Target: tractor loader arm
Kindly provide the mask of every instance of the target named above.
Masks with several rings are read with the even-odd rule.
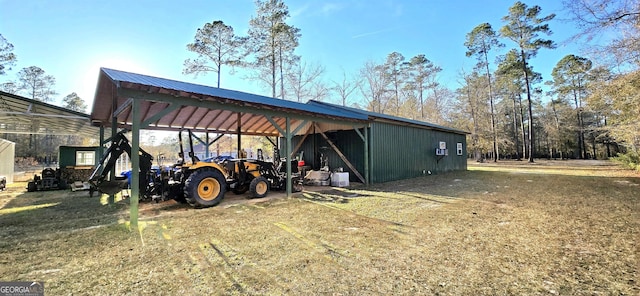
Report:
[[[117,160],[123,153],[127,153],[131,158],[131,146],[128,139],[124,135],[124,131],[118,133],[112,138],[110,147],[107,150],[91,175],[89,179],[89,183],[103,193],[114,194],[118,192],[122,187],[122,183],[115,180],[107,181],[108,176],[111,171],[115,169],[115,165]],[[142,149],[140,149],[140,182],[144,189],[144,177],[151,169],[153,157],[148,153]]]

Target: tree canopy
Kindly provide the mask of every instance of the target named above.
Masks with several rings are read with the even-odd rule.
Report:
[[[29,66],[31,67],[24,68],[18,72],[18,89],[32,99],[47,102],[54,100],[53,96],[57,94],[54,89],[56,81],[54,77],[46,74],[44,70],[36,66]]]
[[[63,107],[72,110],[80,112],[86,113],[86,110],[87,106],[84,100],[79,97],[76,92],[71,92],[73,93],[69,94],[63,98]]]
[[[272,97],[284,98],[284,71],[299,58],[293,53],[299,44],[299,39],[301,35],[299,29],[290,25],[286,22],[289,17],[289,13],[287,5],[281,0],[256,0],[256,16],[252,17],[249,23],[250,28],[248,34],[247,51],[254,60],[248,64],[258,72],[254,77],[259,80],[267,84],[272,89]],[[278,83],[280,83],[280,96],[277,95]]]
[[[221,70],[223,65],[234,66],[240,66],[244,52],[241,48],[246,38],[236,36],[232,27],[219,20],[207,23],[201,28],[197,29],[194,39],[194,42],[187,45],[187,49],[192,52],[198,54],[198,58],[185,60],[183,74],[193,74],[197,75],[212,72],[216,73],[217,77],[217,87],[220,87],[221,75]]]
[[[15,65],[17,58],[13,52],[14,46],[10,43],[0,34],[0,75],[5,75],[5,68]]]

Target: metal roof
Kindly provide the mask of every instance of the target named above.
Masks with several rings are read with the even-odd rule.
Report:
[[[306,104],[231,90],[167,79],[105,68],[101,68],[91,116],[94,125],[110,126],[112,113],[116,113],[118,125],[122,127],[132,126],[133,118],[131,98],[140,100],[141,122],[148,124],[147,129],[173,130],[190,129],[197,131],[208,131],[222,133],[238,133],[238,126],[243,134],[256,135],[279,135],[279,130],[270,123],[269,118],[283,128],[285,123],[285,117],[290,117],[294,128],[306,119],[329,122],[341,122],[349,124],[365,124],[368,118],[366,115],[348,110],[338,110],[318,105]],[[239,116],[241,125],[237,123]]]
[[[43,102],[0,91],[0,133],[29,134],[64,135],[78,135],[95,138],[99,135],[99,129],[90,125],[90,115],[53,105]]]
[[[418,127],[460,134],[470,134],[469,132],[453,128],[443,126],[435,124],[401,117],[394,116],[386,114],[373,112],[365,110],[328,103],[312,100],[306,103],[310,105],[321,106],[336,110],[341,110],[353,112],[358,113],[362,115],[366,115],[370,120],[381,119],[390,120],[402,125],[409,125]]]

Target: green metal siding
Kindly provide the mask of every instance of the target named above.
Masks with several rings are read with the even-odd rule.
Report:
[[[426,174],[430,171],[436,173],[458,170],[466,170],[466,139],[465,135],[391,124],[378,122],[372,122],[370,133],[370,144],[371,182],[376,183],[417,177]],[[439,160],[435,153],[440,141],[446,142],[449,155]],[[456,143],[463,143],[462,155],[456,155]]]
[[[369,135],[370,183],[377,183],[412,178],[425,175],[430,172],[434,174],[451,171],[467,169],[466,135],[379,122],[373,122],[368,130]],[[332,171],[342,166],[344,171],[350,172],[350,181],[360,181],[332,149],[320,134],[310,134],[297,152],[305,151],[303,157],[307,165],[316,170],[320,168],[320,156],[321,150],[329,159],[329,166]],[[325,133],[364,177],[364,143],[358,134],[352,130]],[[436,149],[441,141],[446,143],[448,155],[442,157],[436,156]],[[294,148],[303,136],[296,136],[291,140]],[[456,153],[457,143],[462,143],[462,156]],[[329,149],[320,149],[325,146]]]
[[[76,166],[76,151],[96,151],[95,156],[94,163],[97,163],[99,161],[98,156],[98,149],[101,147],[85,147],[63,146],[59,146],[59,167],[64,168],[70,166]]]

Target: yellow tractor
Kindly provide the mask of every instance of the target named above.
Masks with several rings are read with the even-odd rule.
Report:
[[[286,190],[286,175],[281,168],[277,169],[274,163],[256,159],[227,159],[220,163],[200,161],[193,153],[192,135],[189,129],[189,139],[191,164],[183,163],[179,172],[175,172],[174,179],[177,184],[183,184],[183,199],[194,207],[208,207],[217,205],[224,197],[225,192],[229,189],[236,194],[243,194],[249,191],[252,198],[261,198],[267,196],[270,190]],[[296,163],[293,167],[292,177],[293,191],[302,191],[302,184]],[[181,155],[184,155],[182,145],[182,137],[180,132],[179,137]]]
[[[141,198],[150,198],[156,201],[174,199],[180,202],[187,202],[192,206],[198,208],[210,207],[219,204],[228,189],[237,194],[242,194],[250,190],[250,197],[265,197],[271,189],[278,190],[286,188],[286,174],[276,169],[273,163],[260,160],[246,159],[230,159],[220,163],[209,161],[202,161],[193,154],[192,133],[189,129],[190,162],[183,160],[184,154],[182,142],[182,133],[179,133],[180,151],[180,159],[170,171],[161,168],[159,173],[154,172],[151,165],[153,157],[140,148],[140,180]],[[90,197],[95,190],[108,194],[114,194],[126,187],[127,178],[120,178],[112,181],[108,179],[109,172],[115,168],[115,163],[119,156],[124,153],[131,154],[131,147],[122,130],[113,138],[111,145],[101,160],[89,180],[91,186]],[[296,168],[292,180],[296,191],[302,190],[300,177]]]

